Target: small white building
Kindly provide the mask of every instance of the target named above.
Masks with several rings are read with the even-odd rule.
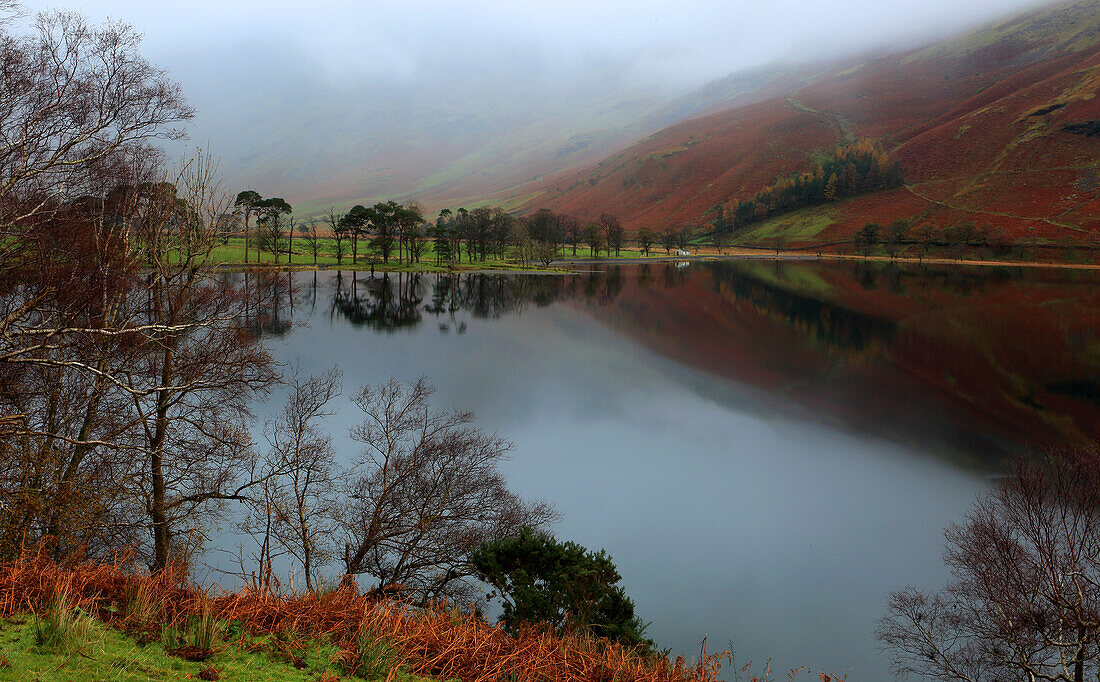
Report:
[[[689,250],[685,249],[677,249],[676,254],[678,256],[689,256],[691,255]]]

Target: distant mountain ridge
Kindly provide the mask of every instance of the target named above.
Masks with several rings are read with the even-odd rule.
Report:
[[[707,223],[715,207],[738,197],[745,199],[778,176],[806,170],[839,144],[861,137],[877,138],[902,162],[907,186],[802,211],[798,216],[764,225],[762,234],[782,235],[796,242],[845,238],[863,224],[916,216],[947,225],[970,219],[1015,237],[1024,234],[1047,239],[1083,239],[1100,227],[1100,136],[1089,135],[1100,115],[1100,0],[1085,0],[1046,7],[926,47],[886,56],[819,67],[775,67],[724,78],[664,109],[669,118],[701,112],[701,116],[671,125],[591,166],[508,189],[514,206],[524,210],[547,207],[591,218],[606,210],[618,214],[629,228]]]

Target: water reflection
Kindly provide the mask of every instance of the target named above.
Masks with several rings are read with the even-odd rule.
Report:
[[[890,344],[896,328],[894,321],[861,313],[778,285],[737,269],[727,268],[712,268],[710,273],[718,293],[749,304],[780,323],[798,330],[799,334],[825,343],[839,353],[860,354],[871,349],[880,349]],[[869,276],[877,283],[877,272],[873,276],[867,268],[855,275],[863,288],[875,288],[867,284]]]
[[[564,301],[583,300],[607,306],[618,300],[630,273],[636,286],[647,287],[656,282],[664,290],[679,287],[689,280],[689,270],[670,263],[658,266],[644,265],[628,268],[620,266],[570,275],[524,275],[469,273],[444,274],[394,273],[369,274],[349,271],[299,273],[271,272],[229,273],[226,277],[252,291],[257,304],[247,326],[256,333],[279,336],[290,330],[295,306],[312,314],[320,305],[327,306],[329,315],[341,317],[354,325],[389,332],[419,326],[429,315],[442,332],[465,328],[464,315],[479,319],[494,319],[523,312],[528,306],[545,307]]]
[[[960,269],[857,263],[841,264],[726,261],[679,267],[676,263],[609,267],[566,275],[356,273],[352,272],[241,275],[257,290],[258,313],[251,323],[257,334],[282,335],[290,331],[295,306],[311,315],[323,307],[328,315],[377,332],[394,333],[430,324],[441,334],[467,334],[471,320],[493,320],[522,314],[530,307],[561,306],[579,310],[671,360],[764,392],[755,408],[767,413],[798,411],[812,419],[889,438],[971,464],[995,462],[1008,454],[1055,445],[1076,445],[1100,437],[1100,348],[1095,277],[1087,273],[987,268]]]
[[[570,276],[521,276],[501,274],[466,273],[445,274],[383,273],[372,276],[354,272],[336,272],[331,278],[328,297],[331,314],[339,315],[354,325],[389,332],[420,325],[429,315],[442,332],[466,330],[465,316],[481,319],[494,319],[521,312],[531,305],[545,307],[560,301],[583,298],[605,305],[617,299],[625,281],[621,266],[604,271]],[[317,300],[317,277],[308,284],[312,300]]]
[[[884,437],[972,465],[990,466],[1009,454],[1093,442],[1100,436],[1100,411],[1096,398],[1100,376],[1100,296],[1092,273],[1035,270],[922,268],[860,263],[832,265],[773,261],[710,263],[685,271],[673,287],[660,289],[640,284],[626,288],[611,309],[582,305],[593,317],[679,363],[764,391],[760,410],[784,412],[864,433]]]

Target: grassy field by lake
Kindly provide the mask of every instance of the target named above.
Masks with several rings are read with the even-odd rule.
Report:
[[[395,249],[387,262],[371,248],[371,239],[365,238],[360,241],[357,257],[353,255],[349,246],[340,258],[336,258],[334,242],[330,237],[321,239],[316,257],[306,241],[299,237],[281,249],[278,258],[270,251],[257,249],[255,243],[250,243],[246,262],[243,238],[233,237],[216,245],[208,262],[222,268],[257,267],[288,269],[332,269],[395,272],[508,271],[521,272],[567,272],[577,263],[618,263],[678,260],[689,258],[751,258],[773,256],[784,258],[855,259],[936,264],[1093,268],[1098,267],[1085,254],[1071,254],[1072,258],[1055,250],[1041,257],[1014,257],[1010,254],[995,255],[982,250],[936,248],[926,251],[914,244],[903,244],[892,257],[880,243],[863,255],[837,249],[786,243],[763,245],[739,238],[719,248],[705,236],[694,238],[688,245],[689,257],[679,256],[676,249],[667,250],[655,244],[647,254],[638,248],[625,248],[611,255],[604,251],[595,252],[586,245],[562,245],[557,258],[548,266],[539,261],[522,262],[516,255],[513,247],[506,247],[506,258],[495,254],[471,259],[465,249],[453,265],[446,258],[437,262],[433,241],[424,240],[419,260],[409,263],[407,255],[399,260]],[[779,227],[779,236],[791,236],[782,232],[791,225]],[[775,224],[767,223],[754,229],[758,230]]]
[[[247,265],[259,266],[305,268],[317,267],[368,270],[373,269],[394,272],[429,272],[459,270],[498,270],[541,271],[554,270],[535,260],[525,264],[509,254],[508,259],[491,255],[483,260],[479,258],[471,259],[465,249],[453,268],[448,261],[437,263],[434,245],[431,241],[424,241],[419,261],[409,264],[406,259],[399,262],[395,251],[386,263],[378,253],[371,250],[370,239],[361,239],[356,259],[349,246],[340,258],[336,257],[334,240],[326,238],[320,241],[316,258],[305,239],[296,238],[291,245],[280,251],[277,258],[271,251],[257,249],[254,243],[249,244]],[[211,261],[222,266],[246,265],[244,239],[233,237],[215,247]],[[608,257],[605,251],[597,255],[588,247],[578,246],[575,253],[571,246],[564,246],[559,254],[562,260],[598,258],[608,260],[632,260],[647,257],[640,249],[623,249],[615,257]],[[662,249],[651,249],[648,257],[655,259],[669,255]]]

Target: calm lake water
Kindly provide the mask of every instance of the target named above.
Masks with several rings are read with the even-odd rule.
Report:
[[[499,432],[516,444],[505,473],[520,495],[552,501],[562,516],[554,534],[611,553],[651,637],[675,653],[733,647],[739,662],[772,660],[780,672],[802,664],[864,680],[888,679],[888,658],[878,650],[872,632],[890,592],[908,584],[937,588],[949,577],[941,564],[944,526],[961,517],[1010,454],[1095,440],[1100,425],[1100,303],[1095,276],[1041,270],[944,269],[768,261],[608,267],[568,276],[389,276],[330,272],[287,274],[264,289],[272,319],[264,328],[276,357],[312,373],[339,364],[347,394],[362,384],[427,375],[438,388],[436,405],[473,409],[482,428]],[[341,437],[357,416],[345,408],[330,426]],[[291,301],[286,284],[291,277],[299,287]]]

